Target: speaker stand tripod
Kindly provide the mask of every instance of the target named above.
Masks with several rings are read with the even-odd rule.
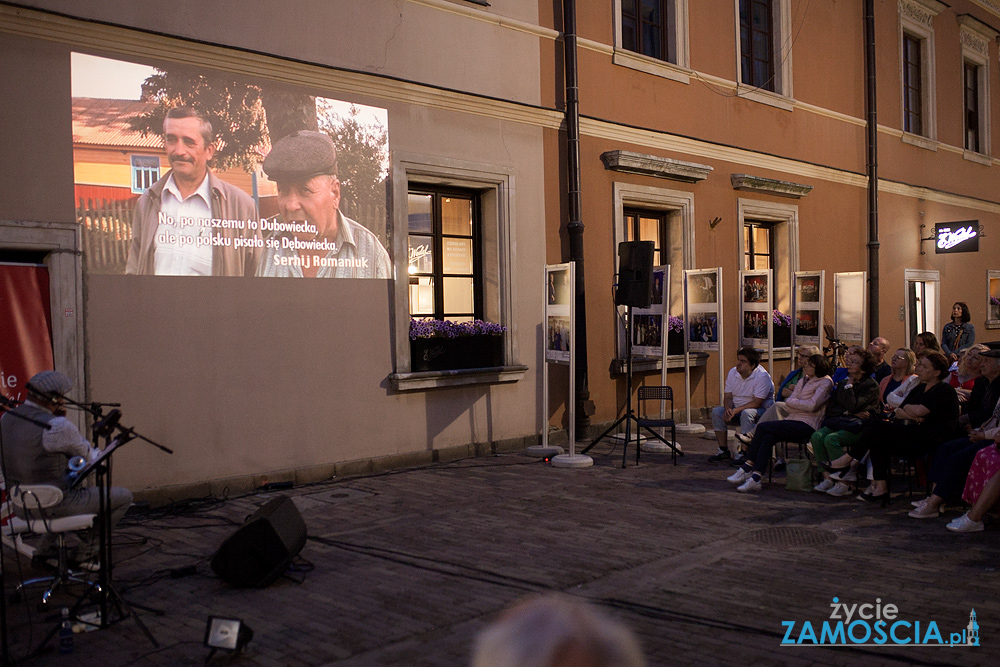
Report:
[[[668,441],[651,429],[644,427],[636,416],[632,406],[633,343],[632,338],[633,334],[632,305],[626,305],[625,322],[624,326],[626,337],[626,413],[618,419],[604,432],[592,441],[581,453],[585,454],[601,440],[617,430],[623,422],[625,427],[622,461],[622,468],[626,467],[628,445],[631,440],[631,429],[634,421],[636,437],[636,465],[639,464],[641,449],[639,443],[640,431],[643,427],[654,437],[669,446],[674,452],[678,452],[676,444]]]

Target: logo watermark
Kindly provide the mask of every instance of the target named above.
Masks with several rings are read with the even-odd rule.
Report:
[[[807,621],[781,621],[785,631],[780,646],[921,646],[980,647],[979,628],[974,608],[970,612],[968,624],[962,630],[942,633],[937,621],[924,622],[902,618],[895,604],[883,604],[881,598],[876,598],[874,603],[849,604],[834,597],[830,606],[833,610],[828,618],[817,624]]]

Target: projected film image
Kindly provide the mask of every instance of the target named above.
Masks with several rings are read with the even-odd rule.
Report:
[[[389,169],[388,116],[385,109],[349,103],[269,82],[258,82],[223,73],[171,65],[162,68],[74,53],[72,57],[72,115],[76,218],[83,230],[85,270],[95,274],[369,278],[392,279],[390,227],[387,223],[386,184]]]

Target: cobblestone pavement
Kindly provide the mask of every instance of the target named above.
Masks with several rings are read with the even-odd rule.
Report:
[[[474,636],[503,609],[529,592],[558,591],[595,602],[636,630],[652,665],[995,664],[1000,660],[1000,529],[957,536],[944,529],[948,518],[918,521],[907,517],[910,497],[900,493],[886,509],[822,494],[785,491],[782,476],[756,495],[739,495],[724,479],[733,468],[706,462],[715,444],[691,435],[680,439],[686,454],[675,468],[668,455],[643,453],[641,465],[621,469],[621,452],[602,442],[593,450],[594,468],[561,470],[519,453],[464,460],[287,490],[304,519],[310,538],[300,555],[311,567],[300,584],[284,577],[264,590],[234,590],[213,575],[207,563],[224,538],[275,492],[222,501],[189,503],[171,514],[133,511],[115,537],[115,582],[127,602],[163,609],[163,616],[137,611],[161,646],[156,650],[130,617],[101,631],[76,634],[73,654],[59,656],[54,639],[40,655],[25,659],[55,622],[26,603],[9,605],[11,654],[19,665],[203,665],[209,652],[202,644],[208,614],[241,618],[256,635],[234,664],[273,666],[466,665]],[[934,621],[944,639],[965,628],[974,607],[980,626],[981,647],[843,646],[781,646],[787,621],[795,621],[793,639],[807,620],[819,631],[830,618],[832,597],[848,604],[894,604],[900,619],[920,622],[922,635]],[[32,568],[5,552],[7,590]],[[230,659],[219,653],[210,664],[228,664]],[[914,635],[912,627],[897,634],[901,640]]]

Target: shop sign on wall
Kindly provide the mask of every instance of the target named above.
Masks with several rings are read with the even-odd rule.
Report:
[[[939,223],[935,223],[935,254],[967,252],[978,252],[979,246],[980,225],[978,220]]]

